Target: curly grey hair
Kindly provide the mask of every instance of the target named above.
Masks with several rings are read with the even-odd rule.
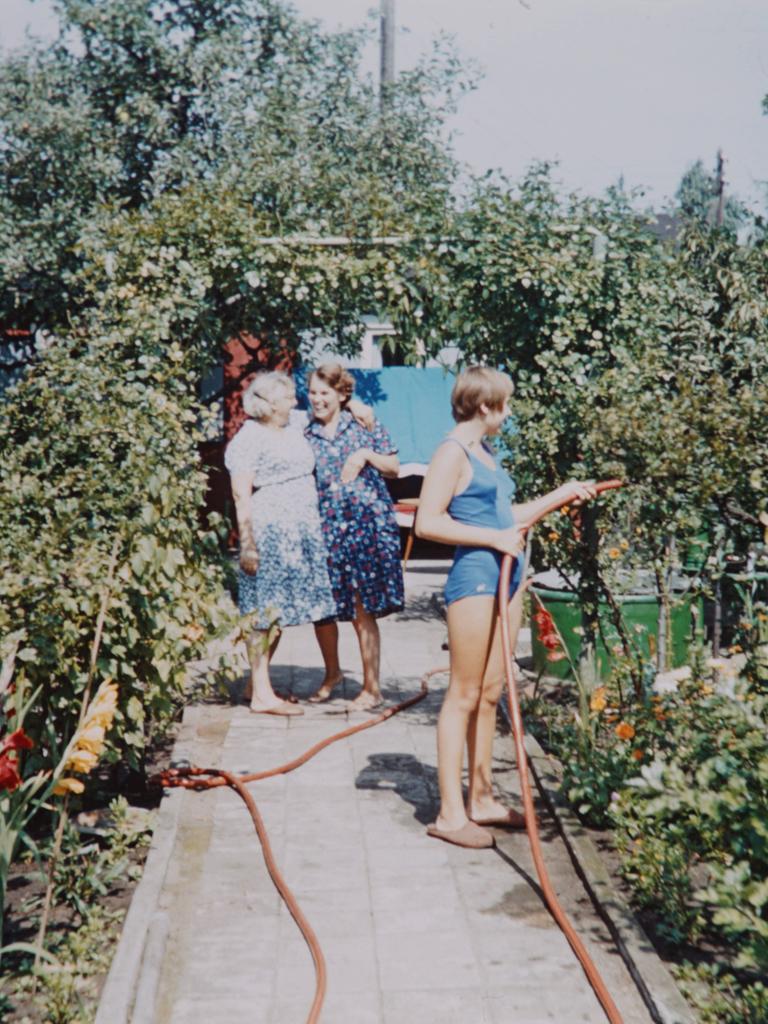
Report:
[[[269,417],[272,410],[272,405],[280,390],[287,391],[295,388],[292,378],[280,371],[266,371],[257,374],[243,393],[242,398],[243,409],[247,415],[257,421],[261,421]]]

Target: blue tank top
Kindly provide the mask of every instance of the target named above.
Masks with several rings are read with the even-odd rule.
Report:
[[[515,525],[511,505],[516,489],[514,483],[500,465],[497,456],[493,455],[495,466],[493,470],[471,453],[467,447],[454,438],[448,438],[463,449],[472,467],[472,477],[466,489],[452,498],[447,510],[451,517],[462,524],[499,529],[505,529]],[[448,604],[464,597],[494,595],[498,588],[502,554],[494,549],[458,545],[455,551],[454,560],[446,582],[445,599]],[[523,569],[523,558],[519,555],[514,565],[510,585],[510,597],[519,585]]]
[[[495,468],[491,469],[459,442],[450,437],[448,440],[459,444],[468,456],[473,469],[472,479],[466,489],[452,498],[448,508],[449,515],[455,520],[464,524],[504,529],[514,525],[514,518],[510,507],[515,493],[515,484],[499,464],[497,457],[493,454]]]

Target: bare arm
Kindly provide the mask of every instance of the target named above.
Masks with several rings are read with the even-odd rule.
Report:
[[[516,522],[521,529],[525,528],[530,522],[536,520],[543,511],[555,500],[561,500],[561,504],[581,504],[595,497],[597,493],[592,483],[587,481],[570,481],[558,488],[540,497],[527,502],[513,505],[513,511]]]
[[[238,529],[240,540],[240,565],[247,574],[254,575],[258,568],[258,553],[253,534],[251,518],[251,499],[254,476],[253,472],[234,474],[231,478],[231,483],[235,506]]]
[[[507,554],[515,555],[523,548],[523,537],[516,527],[500,530],[488,527],[480,527],[459,523],[448,514],[448,507],[459,486],[466,460],[460,446],[451,444],[443,444],[435,453],[424,480],[415,525],[415,532],[419,537],[444,543],[493,548]]]
[[[351,398],[347,403],[346,407],[356,421],[365,429],[369,431],[373,430],[375,422],[375,418],[372,407],[358,399]]]
[[[370,464],[380,472],[385,477],[393,478],[397,477],[399,470],[399,458],[397,454],[380,454],[369,448],[361,448],[351,454],[347,459],[341,473],[341,479],[343,483],[349,483],[357,477],[366,464]]]

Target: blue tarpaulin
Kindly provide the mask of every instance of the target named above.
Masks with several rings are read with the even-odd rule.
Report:
[[[349,369],[356,381],[355,396],[373,407],[376,416],[389,431],[397,445],[401,464],[413,463],[428,464],[436,447],[455,424],[451,414],[450,395],[455,379],[453,374],[440,368],[388,367],[377,369]],[[297,388],[301,407],[306,407],[306,381],[300,371],[297,375]]]

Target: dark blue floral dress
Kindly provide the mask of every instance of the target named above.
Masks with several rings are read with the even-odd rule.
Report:
[[[355,617],[355,594],[359,593],[363,607],[377,618],[404,607],[403,579],[400,558],[400,537],[392,503],[383,476],[368,463],[353,482],[346,484],[341,483],[341,471],[349,455],[362,448],[369,448],[380,454],[395,454],[397,449],[385,428],[377,421],[371,433],[359,425],[347,411],[342,411],[335,436],[329,439],[322,424],[313,420],[304,431],[314,452],[316,479],[321,523],[328,553],[328,568],[339,621],[352,621]]]

